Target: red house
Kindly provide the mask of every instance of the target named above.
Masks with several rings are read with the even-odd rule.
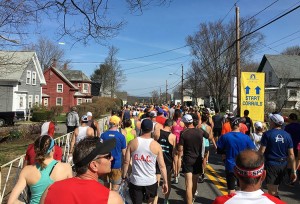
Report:
[[[63,106],[63,112],[69,112],[70,108],[74,106],[79,105],[82,103],[92,102],[91,89],[91,81],[82,71],[78,70],[58,70],[52,66],[44,71],[44,75],[47,85],[42,86],[43,93],[42,97],[42,101],[43,105],[47,107],[58,106]]]

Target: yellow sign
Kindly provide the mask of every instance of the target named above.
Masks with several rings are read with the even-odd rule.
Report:
[[[247,72],[242,72],[241,75],[241,116],[243,115],[244,111],[245,110],[249,110],[249,117],[254,121],[259,121],[263,122],[264,120],[264,101],[265,77],[265,73]]]

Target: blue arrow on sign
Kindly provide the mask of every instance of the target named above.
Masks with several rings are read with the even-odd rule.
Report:
[[[249,94],[250,90],[250,87],[248,85],[246,88],[245,86],[246,94]]]
[[[256,90],[256,94],[258,94],[259,96],[261,88],[258,86],[254,89]]]

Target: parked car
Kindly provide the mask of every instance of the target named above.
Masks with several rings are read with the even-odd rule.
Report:
[[[15,122],[21,120],[25,120],[25,115],[24,111],[12,111],[10,112],[0,112],[0,127],[6,126],[10,126],[14,125]]]

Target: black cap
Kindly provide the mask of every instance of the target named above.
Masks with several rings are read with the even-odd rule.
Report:
[[[142,131],[146,132],[152,130],[153,128],[153,122],[149,119],[144,119],[141,124],[141,127]]]
[[[98,139],[98,141],[96,145],[95,149],[94,149],[86,156],[81,160],[75,163],[76,168],[77,167],[81,167],[84,166],[88,164],[98,155],[102,155],[110,153],[114,148],[116,144],[116,139],[114,138],[110,139],[105,141]],[[84,142],[85,139],[82,139],[77,145],[81,142]]]
[[[240,118],[238,117],[234,117],[230,119],[231,125],[234,126],[238,126],[240,122]]]

